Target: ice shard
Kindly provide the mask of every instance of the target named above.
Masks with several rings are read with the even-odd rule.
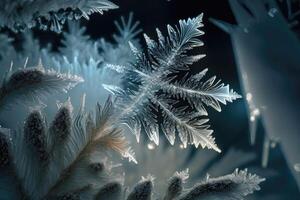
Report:
[[[300,162],[300,106],[299,102],[300,98],[300,78],[300,42],[296,35],[291,29],[290,22],[285,18],[275,0],[230,0],[229,2],[237,22],[237,26],[218,20],[212,20],[212,22],[231,36],[233,46],[240,77],[244,91],[243,91],[248,103],[250,127],[252,127],[252,143],[255,142],[255,129],[258,117],[261,119],[266,133],[264,147],[264,153],[263,164],[267,165],[267,159],[266,157],[269,153],[269,149],[275,141],[278,141],[282,151],[300,189],[300,175],[294,168],[295,164]]]

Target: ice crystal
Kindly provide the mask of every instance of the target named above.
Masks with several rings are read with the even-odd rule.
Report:
[[[89,16],[93,13],[102,13],[108,10],[118,8],[115,4],[110,1],[106,0],[56,0],[52,1],[44,0],[15,0],[17,1],[3,0],[0,5],[0,27],[6,26],[10,28],[15,31],[19,31],[28,28],[37,27],[40,29],[47,30],[49,29],[53,31],[60,32],[62,27],[66,20],[77,20],[82,17],[89,19]]]
[[[145,34],[144,36],[147,44],[147,52],[142,52],[131,43],[131,48],[136,58],[135,62],[129,66],[109,65],[111,69],[125,74],[123,78],[128,82],[123,88],[113,85],[103,84],[104,88],[116,95],[117,99],[117,108],[119,108],[119,117],[120,121],[128,126],[136,136],[138,141],[142,129],[146,132],[150,140],[159,145],[159,127],[158,118],[160,114],[162,118],[161,129],[171,144],[174,144],[177,131],[185,148],[189,142],[197,147],[200,145],[219,152],[221,151],[218,147],[212,135],[213,131],[209,129],[208,120],[203,118],[207,113],[205,106],[209,106],[220,112],[221,110],[220,103],[225,104],[241,97],[232,90],[230,90],[228,85],[222,84],[213,77],[205,81],[203,79],[207,71],[207,68],[195,75],[186,74],[183,78],[177,77],[176,72],[188,70],[190,65],[202,59],[205,55],[188,55],[192,49],[202,46],[204,44],[197,38],[204,34],[199,28],[203,27],[202,20],[202,14],[195,18],[179,21],[179,26],[173,27],[168,24],[168,37],[164,36],[157,28],[158,42],[151,39]],[[183,101],[188,104],[182,105]]]

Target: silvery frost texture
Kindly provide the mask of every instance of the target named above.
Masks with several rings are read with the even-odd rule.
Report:
[[[272,0],[264,1],[230,0],[229,2],[232,10],[237,21],[237,25],[231,24],[218,20],[212,20],[215,24],[231,36],[237,63],[239,68],[240,78],[244,88],[244,93],[247,99],[249,114],[249,122],[251,129],[251,143],[254,145],[256,141],[256,131],[259,122],[262,122],[265,131],[263,145],[262,166],[267,167],[269,157],[272,153],[271,149],[276,147],[276,144],[282,151],[299,188],[300,188],[300,175],[297,169],[299,162],[299,154],[300,150],[299,143],[300,138],[299,133],[299,122],[300,110],[298,102],[299,96],[299,62],[300,42],[297,34],[293,30],[298,24],[297,17],[300,11],[293,5],[299,5],[299,1],[278,1]],[[286,4],[286,9],[282,9],[282,4]],[[283,114],[288,117],[282,118]],[[255,41],[250,44],[249,41]]]
[[[0,27],[6,26],[15,31],[21,31],[25,29],[35,27],[45,30],[49,29],[53,31],[60,32],[62,27],[66,20],[77,20],[83,17],[89,20],[89,16],[94,13],[101,13],[101,14],[105,11],[118,8],[119,7],[110,1],[106,0],[39,0],[16,0],[12,1],[8,0],[3,0],[0,5]]]
[[[240,96],[224,85],[212,78],[202,83],[200,79],[205,75],[206,70],[196,75],[187,76],[179,82],[168,76],[182,69],[188,71],[187,66],[202,58],[202,56],[188,56],[187,51],[202,44],[197,38],[202,34],[199,29],[202,25],[202,16],[186,20],[181,20],[178,28],[168,27],[169,37],[163,37],[159,30],[161,44],[156,43],[145,35],[148,45],[149,57],[144,57],[147,69],[139,69],[134,67],[143,63],[143,53],[136,37],[140,30],[130,14],[127,23],[124,17],[116,25],[119,33],[114,36],[115,43],[110,43],[103,39],[94,42],[84,34],[84,29],[75,24],[69,24],[69,32],[64,34],[64,47],[60,49],[58,53],[52,52],[47,48],[42,50],[29,32],[25,38],[25,47],[22,53],[15,50],[7,36],[1,35],[5,40],[1,40],[1,65],[9,68],[11,60],[19,66],[36,65],[40,57],[45,66],[39,64],[37,68],[22,69],[9,77],[19,77],[17,86],[12,89],[19,89],[19,83],[28,81],[27,76],[19,76],[18,73],[25,74],[32,71],[48,78],[46,83],[51,83],[44,92],[50,90],[61,91],[61,89],[69,89],[82,79],[68,73],[80,75],[85,81],[67,93],[73,101],[79,100],[78,95],[82,96],[81,101],[73,107],[70,99],[63,103],[57,102],[58,112],[55,108],[49,112],[55,113],[52,119],[47,116],[48,110],[42,106],[31,107],[30,111],[26,117],[22,126],[18,128],[12,125],[9,129],[1,128],[0,147],[1,161],[0,165],[1,183],[0,192],[3,199],[86,199],[126,199],[130,200],[143,199],[241,199],[255,191],[260,189],[259,185],[264,179],[250,173],[246,170],[234,170],[233,174],[223,173],[228,175],[213,178],[209,176],[197,178],[187,187],[188,175],[187,170],[172,169],[175,173],[164,180],[167,187],[159,189],[159,197],[154,197],[157,195],[154,178],[145,174],[140,181],[136,180],[130,183],[126,183],[127,175],[124,167],[117,161],[119,157],[127,157],[130,161],[138,162],[118,124],[125,119],[119,116],[124,110],[117,101],[110,98],[104,102],[106,98],[102,85],[116,94],[118,88],[118,94],[124,91],[124,80],[130,80],[131,86],[138,90],[131,95],[125,93],[116,100],[129,100],[134,107],[131,97],[135,98],[145,89],[147,99],[142,100],[147,102],[150,95],[155,95],[155,102],[164,97],[166,103],[171,103],[167,94],[158,95],[147,92],[155,87],[137,72],[143,71],[149,73],[157,70],[166,75],[166,86],[179,87],[181,86],[198,93],[184,97],[186,91],[182,89],[182,94],[175,94],[171,96],[175,100],[183,100],[187,103],[198,108],[193,118],[186,121],[175,121],[183,124],[169,124],[168,128],[176,128],[179,133],[186,130],[178,126],[194,125],[193,129],[199,127],[200,133],[212,140],[206,133],[210,135],[212,131],[207,130],[209,126],[200,124],[208,120],[199,120],[199,117],[208,115],[202,102],[220,111],[220,102],[224,104]],[[118,80],[119,86],[114,86],[101,79],[111,73],[115,73],[117,78],[122,76],[122,72],[126,72],[126,76]],[[42,91],[33,90],[30,85],[31,97],[38,100]],[[179,118],[178,114],[181,110],[172,110],[172,120]],[[142,111],[153,107],[137,102]],[[78,49],[85,49],[91,56],[83,56]],[[103,102],[103,107],[91,101],[98,98]],[[163,58],[170,58],[168,65],[161,64]],[[200,88],[193,88],[190,84],[200,82]],[[49,107],[53,99],[44,101]],[[158,55],[150,54],[155,50],[160,50]],[[45,87],[43,82],[37,82],[37,86]],[[183,140],[184,149],[189,140]],[[88,96],[97,91],[97,96]],[[62,95],[53,95],[54,100]],[[206,147],[206,143],[201,140],[201,145]],[[158,143],[156,134],[154,142]],[[154,135],[148,134],[152,140]],[[133,80],[133,74],[138,76]],[[51,66],[57,71],[50,70]],[[93,112],[89,111],[93,105]],[[196,137],[195,133],[189,137]],[[165,66],[159,70],[160,65]],[[143,166],[143,161],[138,164]],[[153,126],[157,127],[156,121]],[[162,125],[167,126],[165,121]]]

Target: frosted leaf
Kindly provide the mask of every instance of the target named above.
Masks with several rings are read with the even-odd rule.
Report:
[[[212,135],[213,131],[209,129],[208,120],[202,117],[208,115],[205,106],[209,106],[221,112],[221,105],[241,97],[237,93],[230,89],[228,85],[223,84],[214,77],[207,80],[203,80],[207,70],[206,68],[198,74],[192,75],[188,73],[181,79],[175,73],[179,71],[188,70],[189,66],[202,59],[205,55],[201,54],[197,55],[189,55],[189,51],[197,47],[203,46],[203,42],[197,38],[204,34],[199,28],[203,27],[202,20],[202,14],[197,17],[179,21],[179,26],[167,26],[168,36],[164,36],[157,28],[158,42],[152,39],[144,33],[144,36],[147,46],[146,52],[141,52],[133,43],[129,43],[136,60],[133,64],[125,66],[119,66],[109,65],[108,68],[122,73],[125,85],[123,89],[113,85],[103,85],[105,88],[116,96],[116,108],[119,109],[119,117],[120,121],[128,126],[138,139],[141,132],[141,130],[148,135],[149,139],[158,145],[159,143],[159,124],[161,125],[162,131],[171,144],[175,144],[176,134],[177,132],[185,148],[189,143],[199,147],[213,149],[218,152],[221,151],[215,143],[215,140]],[[159,116],[163,117],[161,123],[157,120]]]

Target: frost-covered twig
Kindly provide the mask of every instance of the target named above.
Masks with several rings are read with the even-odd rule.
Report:
[[[40,29],[46,30],[49,29],[53,31],[60,32],[62,27],[66,20],[77,20],[82,17],[89,19],[89,16],[93,13],[101,13],[101,14],[105,11],[118,8],[118,6],[108,0],[42,0],[3,0],[0,5],[0,27],[6,26],[10,28],[15,31],[21,31],[27,28],[37,27]]]

